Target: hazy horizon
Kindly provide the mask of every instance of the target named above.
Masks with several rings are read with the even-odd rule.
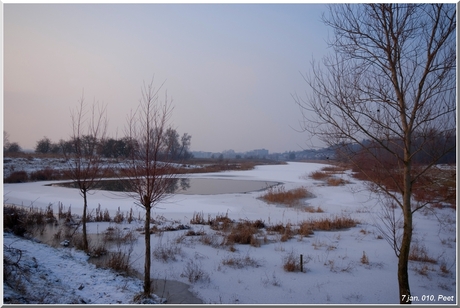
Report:
[[[50,4],[3,4],[4,26],[4,85],[3,108],[4,130],[9,134],[11,142],[18,142],[23,149],[34,149],[37,141],[46,136],[54,142],[69,138],[71,131],[70,110],[76,107],[83,92],[87,103],[96,101],[106,104],[109,121],[109,136],[114,138],[122,136],[128,114],[138,106],[143,82],[149,83],[153,76],[157,87],[165,81],[164,87],[175,106],[171,124],[180,134],[187,133],[192,136],[191,151],[221,152],[230,149],[241,152],[264,148],[271,153],[309,148],[308,135],[299,132],[300,112],[291,95],[296,93],[303,96],[309,88],[301,75],[309,72],[311,59],[319,60],[327,50],[326,42],[328,30],[321,21],[321,15],[326,12],[326,6],[321,4]]]

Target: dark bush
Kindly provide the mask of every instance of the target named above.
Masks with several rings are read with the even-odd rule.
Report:
[[[30,174],[30,180],[33,181],[41,181],[56,180],[57,178],[55,174],[55,171],[48,167],[47,168],[40,170],[35,171]]]
[[[28,181],[28,176],[26,172],[24,171],[16,171],[12,173],[8,176],[8,177],[4,179],[4,183],[23,183]]]
[[[11,206],[5,206],[3,211],[4,217],[3,215],[4,225],[4,230],[11,231],[16,235],[23,236],[26,231],[24,216],[25,217],[27,216],[27,212],[23,209]]]

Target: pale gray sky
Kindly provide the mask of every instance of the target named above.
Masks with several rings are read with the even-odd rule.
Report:
[[[192,136],[192,150],[219,151],[230,149],[241,151],[263,148],[276,152],[306,148],[307,135],[295,131],[302,116],[290,94],[302,94],[309,90],[301,75],[309,70],[312,58],[320,59],[327,50],[326,42],[328,30],[320,20],[327,7],[320,4],[119,4],[3,4],[4,30],[4,130],[8,132],[11,140],[19,143],[22,148],[33,149],[38,140],[46,136],[53,141],[70,138],[70,109],[75,108],[83,90],[87,102],[97,101],[107,104],[110,135],[120,138],[126,123],[126,115],[138,105],[143,81],[149,82],[154,74],[157,86],[166,80],[165,88],[175,107],[172,122],[180,134],[187,133]]]

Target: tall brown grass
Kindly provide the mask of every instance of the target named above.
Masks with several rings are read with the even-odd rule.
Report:
[[[423,174],[417,178],[413,185],[412,190],[413,196],[416,201],[428,203],[438,203],[440,202],[449,204],[452,208],[456,208],[456,169],[453,167],[449,169],[440,168],[433,166]],[[398,192],[402,193],[403,181],[403,172],[402,167],[398,167],[396,163],[384,160],[376,162],[374,157],[373,159],[363,154],[359,161],[359,165],[352,166],[353,177],[360,180],[367,181],[378,185],[386,189],[391,192]],[[426,166],[422,165],[415,165],[411,168],[414,175],[421,173]]]
[[[409,255],[409,260],[413,261],[422,262],[426,262],[436,264],[437,260],[429,256],[426,248],[424,245],[417,243],[419,242],[414,242],[411,246],[410,252]]]
[[[313,231],[329,231],[347,229],[356,226],[359,222],[351,218],[341,215],[343,216],[338,216],[322,218],[314,220],[310,220],[309,222]]]
[[[330,177],[330,175],[328,173],[320,171],[315,171],[309,174],[310,177],[315,180],[324,180]]]
[[[266,193],[260,197],[264,200],[271,203],[277,203],[284,204],[289,206],[293,206],[298,204],[300,200],[311,196],[311,194],[305,187],[301,187],[286,191],[284,185],[277,186],[273,186],[268,188]]]

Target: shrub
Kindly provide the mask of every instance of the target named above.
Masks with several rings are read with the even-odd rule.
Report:
[[[43,181],[58,180],[62,178],[58,171],[54,170],[49,167],[47,167],[44,169],[38,170],[30,173],[30,180],[33,181]]]
[[[4,183],[24,183],[28,181],[28,174],[24,171],[16,171],[12,173],[8,176],[8,177],[4,179]]]
[[[208,245],[214,247],[218,247],[222,245],[223,245],[223,243],[222,239],[219,235],[215,234],[209,235],[205,233],[203,233],[200,237],[200,239],[199,239],[202,244]]]
[[[15,235],[22,236],[25,234],[27,225],[24,218],[27,216],[27,210],[23,209],[13,206],[5,206],[3,212],[3,223],[4,229],[8,229],[12,231]]]

